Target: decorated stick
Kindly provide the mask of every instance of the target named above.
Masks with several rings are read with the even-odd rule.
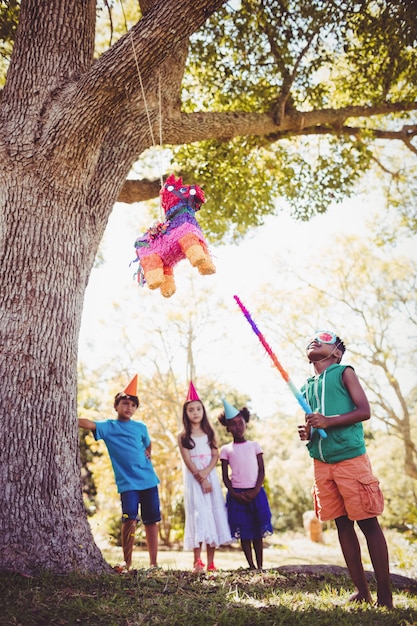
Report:
[[[312,410],[305,398],[293,383],[285,369],[284,369],[270,346],[267,342],[254,321],[249,312],[245,307],[237,295],[234,295],[234,298],[255,333],[276,367],[280,373],[303,410],[306,414],[311,414]],[[326,432],[322,429],[318,429],[320,436],[326,439],[327,435]]]

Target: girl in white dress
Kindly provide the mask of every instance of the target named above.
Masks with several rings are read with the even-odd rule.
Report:
[[[215,548],[232,542],[225,504],[216,468],[219,456],[213,429],[209,423],[204,405],[200,400],[192,382],[190,382],[188,395],[183,407],[183,430],[178,436],[178,444],[184,463],[183,467],[185,491],[184,495],[185,517],[184,550],[194,550],[194,572],[202,572],[205,566],[201,558],[202,546],[206,544],[207,556],[207,572],[217,571],[214,562]]]

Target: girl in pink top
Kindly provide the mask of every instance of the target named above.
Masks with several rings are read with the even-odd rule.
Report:
[[[223,401],[225,411],[219,417],[219,422],[233,435],[233,442],[222,447],[220,454],[223,481],[228,491],[226,501],[229,524],[232,536],[240,539],[242,548],[250,569],[255,569],[252,551],[252,544],[255,554],[257,568],[262,570],[263,562],[263,537],[272,534],[271,513],[267,497],[263,485],[265,474],[262,449],[257,442],[245,440],[246,425],[249,421],[250,415],[246,407],[239,411],[230,405],[227,401]],[[229,477],[229,467],[232,473]]]

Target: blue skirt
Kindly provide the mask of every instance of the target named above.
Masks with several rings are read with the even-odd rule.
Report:
[[[227,492],[226,502],[229,524],[232,536],[238,539],[249,540],[253,540],[260,539],[273,533],[271,522],[271,513],[266,493],[263,487],[262,487],[255,499],[249,503],[242,503],[232,498]],[[240,492],[246,491],[246,489],[240,489],[236,488],[235,491]]]

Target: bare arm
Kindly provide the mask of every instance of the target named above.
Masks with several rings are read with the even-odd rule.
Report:
[[[94,432],[96,429],[96,423],[92,420],[85,418],[78,418],[78,423],[79,427],[85,429],[90,430]]]
[[[232,485],[229,475],[229,464],[227,460],[223,459],[221,460],[222,472],[222,476],[223,482],[228,491],[229,495],[233,498],[239,501],[244,503],[248,502],[248,501],[243,493],[235,492]]]
[[[221,461],[222,472],[222,476],[223,482],[225,486],[230,493],[233,492],[233,489],[231,481],[229,475],[229,464],[227,460],[223,459]]]

